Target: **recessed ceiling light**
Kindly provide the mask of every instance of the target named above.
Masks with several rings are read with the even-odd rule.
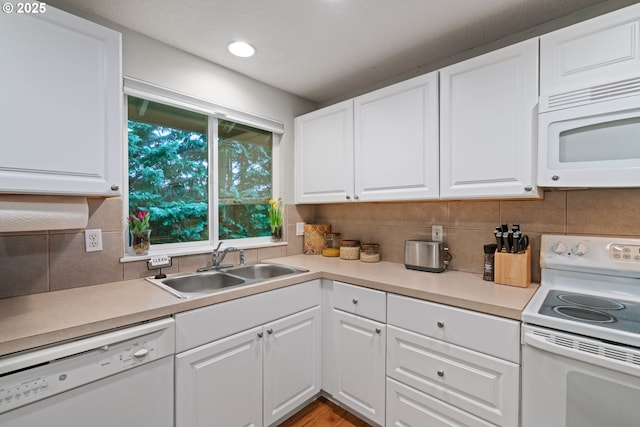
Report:
[[[252,57],[255,53],[255,48],[251,45],[245,42],[237,41],[233,41],[235,42],[231,42],[227,45],[227,49],[234,55],[240,57]]]

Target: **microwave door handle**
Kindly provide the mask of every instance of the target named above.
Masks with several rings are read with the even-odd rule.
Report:
[[[634,365],[630,363],[625,363],[618,360],[591,353],[583,350],[579,350],[574,347],[570,347],[553,343],[544,337],[536,334],[530,330],[526,330],[523,335],[523,343],[531,347],[553,354],[559,355],[570,359],[577,360],[604,368],[613,370],[640,377],[640,366]],[[599,345],[596,341],[594,345]]]

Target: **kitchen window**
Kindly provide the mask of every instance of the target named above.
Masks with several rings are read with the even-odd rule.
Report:
[[[135,91],[127,94],[128,180],[127,214],[142,210],[150,211],[151,252],[173,253],[205,251],[222,240],[235,246],[269,243],[270,230],[266,213],[269,200],[274,197],[277,172],[273,154],[277,154],[278,133],[205,109],[196,100],[191,106],[182,99],[175,100]]]

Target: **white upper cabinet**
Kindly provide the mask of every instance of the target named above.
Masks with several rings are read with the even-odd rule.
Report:
[[[514,197],[538,197],[535,185],[535,151],[538,92],[538,39],[532,39],[452,65],[441,70],[440,133],[440,197],[445,199],[460,198]]]
[[[295,119],[296,203],[433,199],[438,198],[438,140],[437,75],[435,72],[405,81],[332,106],[327,107],[299,117]]]
[[[4,82],[0,101],[2,152],[0,159],[0,193],[115,196],[120,193],[122,174],[122,111],[121,34],[46,5],[46,12],[39,14],[0,14],[0,49],[3,65],[0,69],[0,79]]]
[[[438,94],[437,71],[405,81],[355,98],[354,103],[355,125],[355,198],[364,201],[422,199],[437,199],[439,194],[438,110]]]
[[[540,41],[541,74],[540,99],[540,111],[542,112],[616,99],[640,94],[640,4],[636,4],[541,36]]]
[[[341,202],[349,200],[353,194],[353,100],[348,100],[295,118],[295,203]]]

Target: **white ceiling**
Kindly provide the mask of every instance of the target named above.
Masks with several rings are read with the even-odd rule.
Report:
[[[403,74],[416,73],[420,68],[464,51],[533,27],[592,5],[601,3],[605,0],[133,0],[60,0],[51,3],[99,16],[268,84],[313,101],[322,102]],[[235,58],[226,51],[226,44],[233,40],[244,40],[257,47],[257,54],[251,58]]]

